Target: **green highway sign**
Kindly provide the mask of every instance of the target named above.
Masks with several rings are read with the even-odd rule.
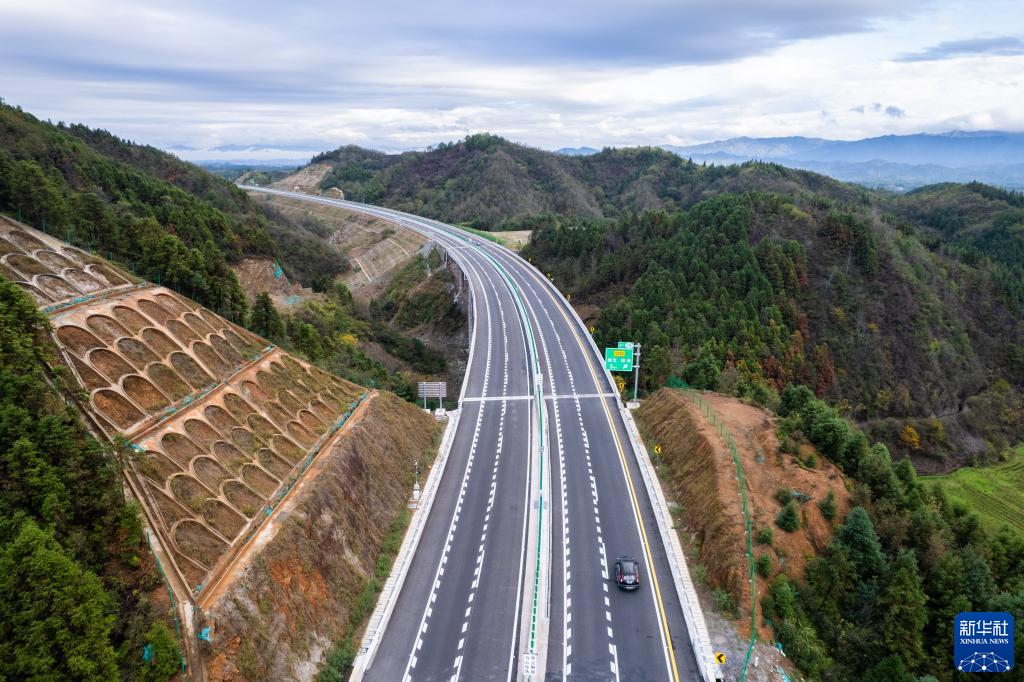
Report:
[[[629,342],[619,341],[617,347],[619,349],[626,349],[631,350],[635,347],[633,342]]]
[[[605,363],[607,371],[615,371],[628,372],[632,371],[634,355],[632,342],[626,348],[624,343],[620,342],[618,348],[605,348]]]

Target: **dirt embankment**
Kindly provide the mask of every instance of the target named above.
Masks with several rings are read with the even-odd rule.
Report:
[[[332,643],[344,638],[350,612],[367,578],[371,577],[386,533],[407,502],[414,480],[414,462],[435,448],[440,426],[433,418],[391,394],[380,394],[368,405],[366,415],[324,456],[319,473],[279,523],[276,535],[266,543],[235,582],[211,605],[206,619],[212,627],[212,644],[204,644],[206,673],[210,680],[305,680],[314,677]]]
[[[689,532],[695,535],[700,547],[700,561],[707,568],[709,586],[725,588],[736,599],[740,613],[749,613],[751,599],[740,492],[732,456],[717,429],[705,417],[695,403],[679,391],[664,388],[643,402],[637,413],[648,444],[661,444],[667,473],[662,476],[684,513]],[[815,468],[804,467],[791,456],[778,451],[774,414],[720,394],[702,393],[703,397],[733,436],[746,476],[746,494],[754,528],[753,557],[766,554],[772,558],[769,578],[758,577],[758,596],[765,593],[772,577],[781,571],[801,580],[806,562],[826,547],[833,533],[832,524],[824,518],[816,503],[825,498],[829,490],[834,492],[838,511],[836,518],[841,518],[849,508],[849,496],[843,476],[835,466],[818,455]],[[782,505],[775,496],[784,487],[811,497],[801,504],[801,528],[789,534],[774,524]],[[759,528],[772,529],[772,545],[756,543]],[[739,619],[738,628],[749,636],[749,619]],[[771,637],[771,633],[762,625],[761,637]]]
[[[299,283],[289,280],[273,259],[261,258],[245,258],[232,268],[235,272],[250,304],[259,293],[267,292],[278,309],[287,309],[302,302],[320,296],[311,289],[303,287]]]
[[[381,292],[396,271],[411,261],[416,254],[421,251],[427,240],[422,235],[372,216],[363,215],[339,206],[310,204],[302,200],[276,196],[265,195],[260,198],[287,215],[300,219],[313,219],[328,228],[331,232],[328,242],[348,256],[353,269],[342,276],[342,280],[358,302],[367,303]]]
[[[272,184],[273,188],[291,191],[297,191],[312,194],[320,194],[319,185],[331,168],[329,164],[322,163],[305,166],[294,173]]]

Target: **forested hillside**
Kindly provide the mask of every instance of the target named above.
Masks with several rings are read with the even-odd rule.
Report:
[[[329,244],[330,227],[313,219],[291,218],[266,205],[253,201],[235,185],[152,147],[129,143],[101,130],[43,122],[16,108],[0,104],[0,210],[86,249],[112,259],[144,279],[168,286],[324,367],[358,383],[385,388],[412,399],[411,380],[366,353],[363,344],[370,343],[414,372],[429,374],[443,371],[446,360],[437,352],[377,319],[362,319],[342,285],[334,286],[335,277],[349,269],[347,257]],[[283,316],[274,312],[282,327],[267,326],[269,300],[260,300],[260,311],[251,311],[231,265],[248,256],[276,259],[287,275],[326,296]]]
[[[1005,611],[1019,615],[1024,607],[1024,540],[1006,525],[994,533],[986,532],[975,513],[962,505],[952,504],[941,487],[921,484],[907,458],[894,465],[885,444],[873,444],[804,386],[790,385],[784,391],[778,408],[782,417],[779,432],[790,449],[806,438],[844,471],[852,483],[854,507],[844,519],[835,519],[836,535],[807,565],[800,581],[777,576],[761,599],[761,617],[770,622],[788,657],[811,679],[894,681],[967,679],[954,671],[951,653],[954,617],[961,611]],[[1024,622],[1016,619],[1016,657],[1024,656]],[[826,513],[827,507],[806,505],[799,515]],[[1023,679],[1019,665],[1007,679]],[[778,519],[776,532],[785,531]]]
[[[601,343],[632,337],[646,346],[642,381],[653,389],[674,373],[698,385],[747,396],[769,405],[789,382],[808,385],[900,455],[910,455],[925,471],[945,470],[965,462],[995,459],[1024,437],[1024,197],[980,184],[932,186],[898,197],[771,164],[701,166],[656,148],[609,149],[587,156],[565,156],[519,145],[484,133],[425,151],[391,155],[350,146],[319,155],[313,161],[333,166],[320,187],[340,187],[348,197],[488,229],[535,229],[527,254],[593,315]]]
[[[599,306],[594,322],[600,343],[633,338],[645,346],[641,377],[646,388],[656,388],[674,373],[698,387],[719,389],[774,407],[779,391],[792,382],[809,386],[899,454],[912,456],[925,469],[943,469],[968,460],[996,459],[1024,437],[1024,316],[1012,273],[1012,250],[986,257],[983,247],[994,228],[959,230],[955,239],[933,240],[909,218],[914,196],[889,203],[844,203],[813,194],[748,193],[716,196],[684,212],[631,215],[612,223],[548,220],[536,231],[525,253],[578,302]],[[1005,208],[999,216],[1013,215],[1015,208]]]
[[[157,600],[164,590],[143,536],[139,508],[125,501],[119,470],[120,454],[91,437],[65,400],[61,374],[48,375],[44,363],[56,353],[46,332],[49,324],[34,302],[15,285],[0,278],[0,679],[81,679],[98,680],[131,679],[165,680],[178,671],[181,659],[166,607]],[[143,649],[148,643],[155,658],[151,665],[143,662]]]
[[[243,321],[248,306],[230,265],[246,254],[274,258],[308,285],[318,276],[329,279],[348,268],[345,258],[331,249],[306,225],[294,225],[281,216],[269,216],[233,184],[151,147],[133,144],[96,129],[43,122],[19,109],[0,103],[0,209],[66,240],[111,258],[141,277],[168,286],[234,320]]]
[[[456,143],[441,144],[429,151],[390,155],[350,146],[316,156],[311,163],[328,163],[333,167],[321,183],[321,190],[337,186],[351,199],[380,204],[451,222],[461,222],[485,229],[518,229],[529,224],[531,217],[546,213],[589,218],[613,218],[629,212],[659,209],[672,210],[686,207],[708,195],[731,191],[759,190],[784,192],[813,191],[844,200],[854,200],[862,191],[818,175],[771,166],[750,164],[736,167],[703,167],[656,147],[609,149],[587,156],[566,156],[516,144],[493,135],[477,134]]]

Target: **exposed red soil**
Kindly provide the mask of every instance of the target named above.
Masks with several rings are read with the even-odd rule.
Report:
[[[736,598],[740,613],[749,613],[751,599],[741,498],[733,459],[719,431],[682,392],[662,388],[636,411],[649,445],[661,444],[667,472],[662,472],[670,492],[683,509],[689,529],[699,541],[701,563],[707,568],[709,585],[726,589]],[[793,457],[779,453],[773,414],[727,396],[703,392],[702,396],[732,435],[746,476],[746,493],[753,526],[752,550],[755,557],[766,552],[772,557],[772,575],[784,570],[790,577],[801,578],[808,559],[823,551],[833,532],[831,524],[824,519],[816,505],[831,489],[835,494],[840,519],[849,507],[849,496],[843,476],[834,465],[819,456],[816,469],[803,468]],[[802,507],[802,527],[790,534],[775,526],[774,519],[783,506],[775,499],[779,488],[788,488],[812,496]],[[757,529],[768,526],[773,532],[772,546],[756,545]],[[757,578],[758,596],[765,593],[771,578]],[[736,626],[744,636],[749,636],[749,620],[740,619]],[[771,638],[770,630],[761,622],[759,635]]]

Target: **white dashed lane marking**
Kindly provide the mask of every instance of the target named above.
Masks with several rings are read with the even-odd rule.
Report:
[[[454,536],[458,528],[459,519],[466,492],[468,481],[473,468],[485,407],[482,403],[478,411],[465,471],[460,486],[459,495],[445,542],[445,547],[440,560],[426,610],[414,646],[414,652],[422,648],[424,635],[427,631],[433,612],[432,605],[436,603],[438,595]],[[489,384],[492,359],[494,353],[492,312],[490,302],[485,296],[487,335],[487,350],[483,383],[483,394],[486,395]],[[410,680],[419,658],[414,654],[410,658],[403,679]],[[456,670],[461,666],[461,655]],[[473,582],[475,589],[477,580]],[[507,353],[503,353],[506,357],[507,364]]]

